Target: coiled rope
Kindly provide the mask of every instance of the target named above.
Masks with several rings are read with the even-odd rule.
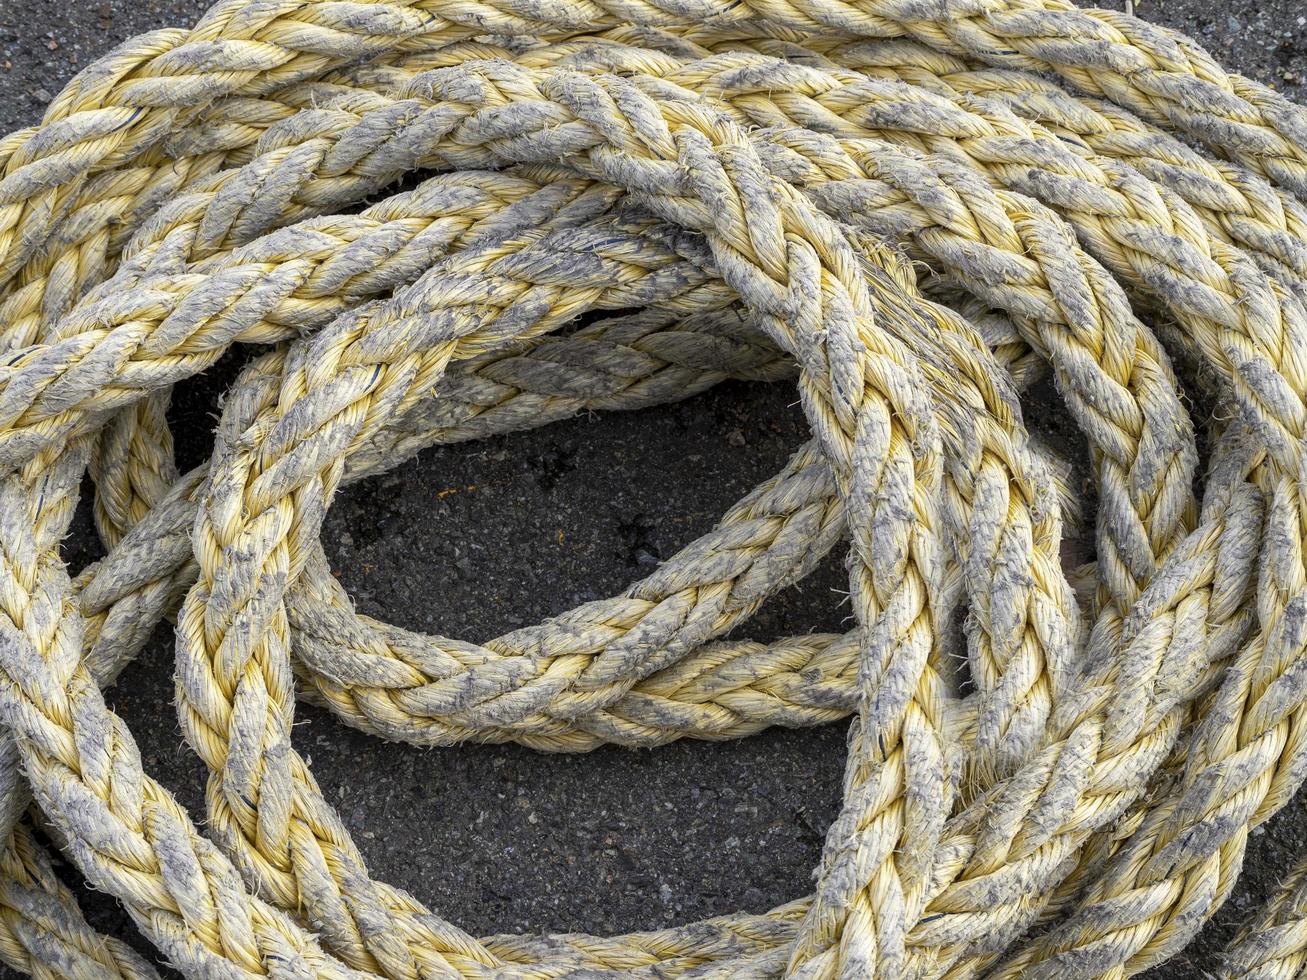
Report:
[[[165,959],[192,977],[1120,977],[1177,953],[1230,894],[1250,831],[1289,801],[1307,773],[1307,111],[1219,66],[1189,39],[1120,14],[1045,0],[868,0],[860,5],[660,0],[522,2],[223,0],[194,28],[141,35],[89,67],[52,102],[41,124],[0,141],[0,718],[9,736],[0,751],[0,958],[42,977],[154,976],[149,963],[88,926],[29,829],[36,819],[94,887],[114,894]],[[473,936],[374,878],[290,739],[296,687],[354,727],[424,745],[507,739],[552,752],[724,737],[851,716],[843,808],[829,832],[812,894],[780,908],[625,936]],[[317,536],[334,490],[429,445],[527,428],[586,409],[632,409],[688,396],[729,377],[796,383],[813,438],[707,533],[623,593],[481,644],[416,634],[359,615],[329,570]],[[176,696],[183,733],[210,770],[205,834],[143,767],[130,733],[99,693],[165,616],[177,617]],[[1088,442],[1097,498],[1096,562],[1070,579],[1061,564],[1061,464],[1029,444],[1018,393],[1046,366]],[[720,639],[846,542],[855,628],[764,643]],[[212,366],[234,343],[265,345],[227,392],[210,462],[179,475],[165,418],[169,387]],[[1307,908],[1301,868],[1227,952],[1225,976],[1292,977],[1307,964]],[[70,580],[58,552],[88,467],[107,558]],[[1171,361],[1192,364],[1204,458]],[[417,170],[428,179],[354,214],[340,213]]]

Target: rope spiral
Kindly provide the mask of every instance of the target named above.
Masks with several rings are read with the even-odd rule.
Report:
[[[64,87],[38,124],[0,141],[0,960],[36,976],[154,978],[154,968],[128,946],[89,927],[32,827],[39,826],[96,889],[113,894],[166,962],[197,978],[1126,977],[1180,951],[1232,892],[1250,832],[1293,799],[1307,762],[1307,110],[1221,67],[1190,39],[1122,14],[1051,0],[553,0],[220,0],[196,26],[131,38]],[[549,752],[733,737],[850,717],[843,797],[808,895],[781,907],[622,936],[473,936],[372,875],[291,739],[296,693],[367,733],[421,745],[507,740]],[[318,537],[334,492],[428,447],[542,425],[583,411],[632,410],[685,398],[728,379],[796,384],[812,438],[707,532],[622,593],[482,643],[418,634],[360,615],[331,571]],[[176,699],[182,732],[209,771],[204,829],[144,769],[132,735],[101,694],[164,618],[176,620]],[[1048,371],[1087,442],[1096,508],[1092,565],[1063,568],[1063,522],[1079,507],[1063,461],[1027,436],[1020,394]],[[853,628],[762,643],[729,638],[764,602],[846,546]],[[1225,951],[1223,977],[1288,978],[1307,970],[1307,866],[1301,866]],[[212,367],[238,343],[257,350],[225,394],[210,461],[181,474],[166,417],[171,387]],[[106,558],[70,577],[59,551],[88,471]]]

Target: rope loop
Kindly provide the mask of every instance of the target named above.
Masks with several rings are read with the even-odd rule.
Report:
[[[153,978],[155,969],[123,942],[94,932],[32,831],[33,820],[183,974],[202,978],[713,977],[1119,977],[1142,972],[1180,951],[1231,894],[1249,834],[1291,799],[1303,780],[1307,695],[1307,113],[1272,91],[1224,70],[1190,39],[1125,15],[1061,2],[876,0],[857,5],[651,0],[221,1],[194,28],[153,31],[92,63],[51,102],[41,123],[0,142],[0,960],[38,976]],[[365,732],[425,746],[494,740],[565,753],[850,720],[842,808],[827,833],[811,894],[786,905],[626,936],[473,936],[370,873],[348,830],[290,741],[297,693]],[[795,384],[812,437],[710,529],[626,590],[482,643],[419,634],[360,615],[330,568],[318,536],[334,493],[427,447],[537,427],[584,411],[637,409],[687,398],[728,379]],[[101,695],[164,618],[176,621],[176,706],[186,740],[208,769],[207,813],[193,818],[145,771],[131,733]],[[851,629],[758,642],[728,637],[836,549],[847,549]],[[1300,866],[1225,953],[1223,977],[1291,976],[1307,964],[1307,872]],[[168,395],[240,344],[255,350],[225,394],[210,460],[183,475],[173,456]],[[1067,528],[1084,520],[1069,457],[1028,434],[1021,396],[1046,371],[1087,444],[1093,561],[1070,568]],[[71,577],[59,555],[87,471],[106,557]]]

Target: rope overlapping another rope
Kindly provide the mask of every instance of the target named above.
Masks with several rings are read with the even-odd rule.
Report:
[[[1307,771],[1307,455],[1307,111],[1219,66],[1189,39],[1129,17],[1048,0],[822,3],[225,0],[195,27],[135,37],[78,75],[35,126],[0,141],[0,725],[0,958],[42,977],[154,976],[127,945],[93,932],[30,829],[35,820],[95,887],[115,896],[165,960],[192,977],[1118,977],[1141,972],[1179,951],[1230,894],[1250,831],[1290,801]],[[784,906],[627,936],[474,936],[375,878],[290,740],[296,690],[366,732],[426,745],[493,739],[554,751],[724,738],[851,717],[843,801],[808,895]],[[629,410],[687,397],[727,378],[795,383],[813,435],[786,464],[680,552],[623,593],[481,644],[417,634],[359,615],[330,571],[317,536],[334,491],[427,446],[538,426],[583,410]],[[183,733],[210,771],[204,831],[144,769],[130,733],[99,692],[165,617],[176,617],[176,702]],[[1027,438],[1019,394],[1046,368],[1087,440],[1097,501],[1092,567],[1062,568],[1063,466]],[[770,597],[846,545],[854,626],[846,635],[810,634],[763,643],[725,638]],[[211,460],[179,474],[166,419],[170,387],[211,367],[235,344],[263,345],[225,395]],[[1227,952],[1226,976],[1292,977],[1307,964],[1302,870]],[[88,468],[107,557],[71,579],[58,553]],[[1188,411],[1171,360],[1188,364],[1197,412]]]

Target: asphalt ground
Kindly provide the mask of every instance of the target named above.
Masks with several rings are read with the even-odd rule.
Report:
[[[603,933],[652,928],[740,909],[761,911],[806,892],[826,828],[839,805],[846,725],[769,733],[725,744],[683,742],[651,751],[604,749],[582,756],[551,756],[516,747],[471,746],[428,751],[380,742],[343,727],[325,712],[301,705],[294,739],[357,840],[375,877],[406,889],[472,933],[576,930]],[[706,529],[729,505],[778,468],[808,434],[790,387],[729,384],[677,405],[634,414],[579,418],[533,432],[433,451],[338,495],[323,535],[332,564],[363,612],[424,631],[480,641],[619,590]],[[109,0],[100,3],[0,0],[0,131],[30,125],[69,76],[121,40],[148,29],[192,23],[208,5],[204,0]],[[1300,100],[1307,99],[1307,10],[1297,1],[1144,0],[1136,15],[1189,32],[1224,62]],[[138,739],[144,763],[197,817],[203,814],[203,769],[183,743],[173,708],[170,629],[162,629],[108,695]],[[1307,812],[1300,797],[1253,835],[1237,892],[1188,951],[1152,974],[1160,979],[1201,976],[1239,921],[1262,901],[1307,840]],[[802,584],[771,601],[746,629],[755,640],[842,626],[844,577],[838,555]],[[199,378],[178,390],[172,413],[184,462],[203,459],[223,378]],[[1039,433],[1074,456],[1084,451],[1079,437],[1046,386],[1035,393],[1028,417]],[[86,889],[83,904],[95,924],[147,948],[113,901]],[[84,506],[66,548],[74,569],[100,553]]]

